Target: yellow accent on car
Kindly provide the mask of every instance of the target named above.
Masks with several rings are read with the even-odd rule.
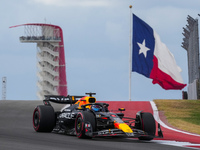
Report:
[[[122,130],[123,132],[128,133],[133,133],[132,129],[125,123],[120,123],[118,126],[118,128]]]
[[[77,108],[81,109],[81,106],[87,104],[91,103],[95,103],[96,102],[96,98],[94,97],[86,96],[82,98],[75,103],[75,104],[79,104],[79,107]],[[90,106],[88,106],[85,108],[90,108]]]
[[[117,110],[121,111],[125,111],[125,108],[120,108]]]

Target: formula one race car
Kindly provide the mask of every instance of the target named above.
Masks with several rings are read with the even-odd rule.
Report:
[[[123,117],[125,116],[122,112],[126,110],[124,108],[120,108],[118,113],[109,112],[108,108],[109,104],[105,103],[96,103],[96,98],[92,96],[96,93],[85,93],[90,95],[88,96],[69,96],[65,97],[61,96],[52,96],[54,95],[45,96],[45,100],[43,100],[44,105],[40,105],[36,107],[33,113],[33,126],[36,132],[52,132],[64,133],[68,134],[75,135],[79,138],[87,138],[107,136],[120,136],[137,138],[141,140],[151,140],[155,137],[156,127],[154,118],[152,114],[150,113],[140,111],[136,114],[136,118]],[[54,109],[51,105],[49,101],[62,104],[71,104],[67,107],[66,107],[60,111],[54,113]],[[162,132],[159,124],[158,126],[158,133],[159,137],[162,137]]]

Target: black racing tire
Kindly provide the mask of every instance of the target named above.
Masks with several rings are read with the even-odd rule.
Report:
[[[151,140],[155,137],[156,127],[155,120],[152,114],[150,113],[141,113],[141,126],[142,130],[146,132],[147,134],[148,132],[148,136],[141,136],[137,138],[140,140],[146,140],[150,141]]]
[[[55,115],[54,110],[52,106],[38,105],[40,106],[38,106],[34,109],[32,121],[33,121],[33,128],[34,128],[36,132],[51,132],[55,126],[56,122],[55,124]]]
[[[76,136],[79,138],[93,138],[91,137],[87,137],[89,136],[85,135],[85,123],[88,122],[90,123],[92,127],[92,129],[93,133],[96,129],[96,121],[95,117],[93,113],[89,111],[85,112],[87,111],[83,111],[83,112],[78,113],[75,121],[75,128]]]

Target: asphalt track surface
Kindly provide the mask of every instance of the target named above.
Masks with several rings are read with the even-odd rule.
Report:
[[[79,139],[75,136],[71,136],[62,134],[50,133],[39,133],[35,132],[32,126],[32,114],[35,107],[42,104],[42,101],[12,101],[6,100],[8,101],[0,101],[0,150],[60,150],[118,150],[129,150],[133,149],[140,150],[183,150],[188,148],[157,144],[156,142],[145,142],[134,139],[110,138],[103,138],[83,139]],[[54,105],[54,109],[58,110],[64,106],[61,105]],[[116,101],[115,107],[111,107],[113,108],[122,107]],[[138,105],[133,105],[138,108],[143,106],[138,103]],[[135,116],[132,111],[130,116]],[[130,110],[127,110],[128,115]]]

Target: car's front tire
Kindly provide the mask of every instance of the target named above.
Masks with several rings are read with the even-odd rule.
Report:
[[[141,113],[141,121],[140,119],[141,123],[141,130],[146,131],[144,132],[148,133],[148,136],[141,136],[137,139],[142,140],[148,140],[148,141],[153,139],[155,136],[156,129],[155,120],[152,114],[150,113],[149,113],[143,112],[145,113]]]
[[[85,130],[85,123],[88,122],[91,124],[92,131],[94,132],[96,127],[95,117],[93,113],[88,111],[89,112],[84,112],[85,111],[78,113],[78,114],[75,121],[75,131],[78,138],[92,138],[88,136],[87,137]]]

